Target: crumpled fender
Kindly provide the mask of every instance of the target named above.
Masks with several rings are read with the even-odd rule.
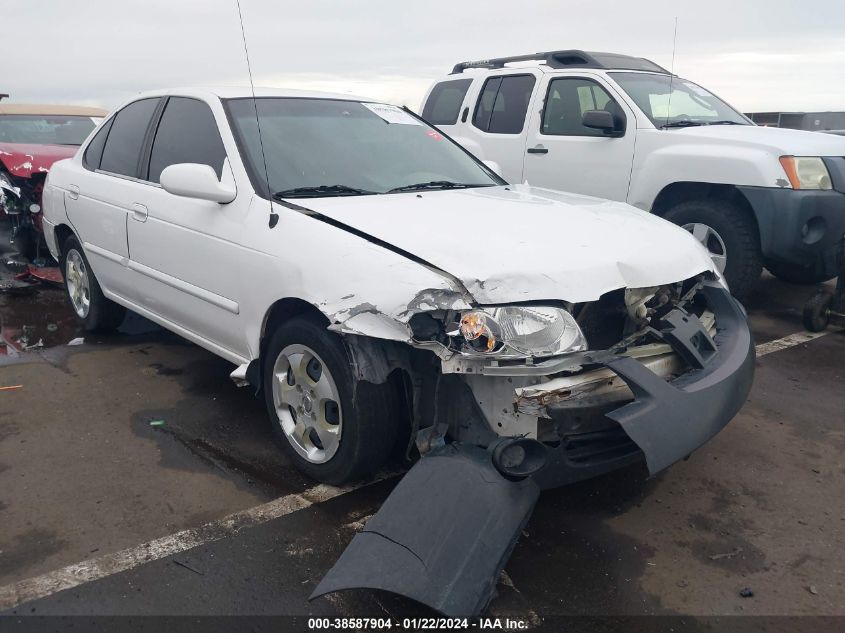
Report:
[[[496,583],[538,498],[539,488],[532,480],[511,481],[503,477],[492,464],[490,451],[469,445],[451,444],[425,456],[406,474],[379,510],[355,537],[309,598],[313,599],[328,593],[356,588],[379,589],[408,597],[451,617],[476,615],[485,608],[493,596]]]

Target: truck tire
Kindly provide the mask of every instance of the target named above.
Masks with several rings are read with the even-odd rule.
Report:
[[[765,266],[770,273],[779,279],[786,282],[803,285],[810,285],[824,282],[834,278],[836,275],[830,275],[821,270],[817,267],[807,267],[796,264],[776,261],[766,261]]]
[[[699,239],[713,256],[715,261],[723,266],[723,274],[733,295],[740,300],[745,300],[761,275],[763,266],[757,226],[743,209],[729,200],[713,199],[700,199],[681,202],[670,209],[662,217],[689,230]],[[710,232],[704,231],[701,227],[706,227]]]
[[[313,318],[299,316],[284,323],[272,335],[263,360],[263,393],[275,440],[289,456],[297,468],[313,479],[335,485],[365,477],[377,471],[391,456],[399,434],[399,425],[402,419],[399,395],[392,380],[379,384],[356,380],[352,372],[348,352],[341,336],[326,329],[326,325]]]
[[[76,237],[70,236],[64,242],[60,264],[64,280],[67,298],[76,317],[86,331],[107,331],[116,329],[122,322],[126,311],[124,307],[117,304],[105,297],[89,263],[82,247]]]

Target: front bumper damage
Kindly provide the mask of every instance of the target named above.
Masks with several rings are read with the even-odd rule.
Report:
[[[592,404],[603,410],[603,429],[544,443],[546,464],[539,472],[517,481],[504,476],[492,457],[502,438],[497,438],[484,447],[458,442],[426,454],[407,474],[381,508],[357,536],[311,596],[355,588],[384,589],[416,600],[448,616],[468,616],[480,613],[492,597],[495,584],[531,512],[540,489],[558,486],[606,472],[644,458],[652,475],[690,454],[724,427],[743,405],[751,388],[756,353],[743,308],[716,282],[704,282],[702,291],[715,320],[715,335],[711,337],[705,323],[677,308],[664,318],[659,337],[671,350],[642,362],[631,355],[602,352],[583,353],[581,361],[589,370],[595,386],[584,388],[583,380],[573,401],[573,382],[552,367],[540,382],[515,388],[513,406],[529,416],[554,417],[562,408]],[[598,454],[609,459],[582,459],[590,453],[589,438],[599,443]],[[524,367],[523,372],[543,373],[543,366]],[[689,370],[667,381],[682,365]]]

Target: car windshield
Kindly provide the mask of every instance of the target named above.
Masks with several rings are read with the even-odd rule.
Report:
[[[419,119],[396,106],[340,100],[301,98],[260,98],[227,99],[225,105],[254,186],[262,196],[269,192],[276,198],[297,198],[395,193],[424,190],[490,186],[505,184],[497,176],[451,141]],[[260,140],[256,121],[256,108],[260,125]]]
[[[81,145],[90,133],[97,126],[98,119],[85,116],[37,115],[27,115],[8,114],[0,116],[0,142],[31,144]]]
[[[710,92],[694,83],[681,78],[661,74],[626,72],[614,72],[609,74],[634,101],[657,128],[683,127],[693,125],[731,124],[744,125],[752,124],[747,118]]]

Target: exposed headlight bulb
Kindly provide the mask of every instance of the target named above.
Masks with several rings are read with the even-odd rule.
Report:
[[[469,342],[478,341],[481,345],[481,351],[491,352],[495,350],[498,343],[496,333],[493,329],[499,330],[495,323],[489,316],[479,312],[469,312],[462,315],[459,330],[465,340]]]

